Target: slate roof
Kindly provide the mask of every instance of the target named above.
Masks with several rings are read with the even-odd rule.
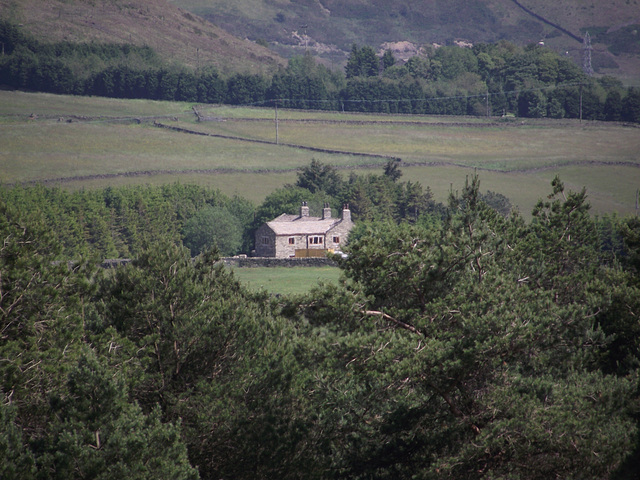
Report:
[[[327,233],[331,228],[343,221],[339,218],[329,218],[324,220],[320,217],[302,217],[295,215],[284,214],[269,222],[266,223],[276,235],[315,235],[313,234],[323,235]]]

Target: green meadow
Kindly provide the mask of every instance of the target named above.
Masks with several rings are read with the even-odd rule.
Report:
[[[306,294],[314,287],[322,283],[332,283],[337,284],[341,275],[341,271],[336,267],[301,267],[297,268],[281,267],[248,267],[246,268],[234,268],[233,271],[237,278],[251,290],[256,291],[265,291],[271,294],[290,295],[295,295]]]
[[[380,171],[387,160],[379,155],[401,158],[404,180],[418,181],[432,189],[436,200],[445,201],[449,192],[461,188],[468,174],[479,171],[482,189],[503,193],[527,216],[538,199],[549,193],[551,180],[557,173],[571,190],[587,189],[594,213],[634,214],[636,210],[636,194],[640,184],[640,130],[637,126],[572,120],[379,115],[279,109],[277,126],[274,109],[207,105],[198,107],[201,115],[218,120],[198,123],[190,103],[126,100],[0,91],[0,181],[6,184],[42,182],[72,189],[136,184],[191,183],[216,187],[226,194],[243,196],[258,204],[275,189],[295,180],[297,170],[314,159],[336,166],[345,175]],[[193,134],[158,128],[153,122],[201,133]],[[303,147],[333,151],[312,151]]]

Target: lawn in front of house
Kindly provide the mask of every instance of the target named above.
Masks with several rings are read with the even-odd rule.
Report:
[[[289,295],[295,295],[306,294],[314,287],[322,283],[338,283],[342,271],[336,267],[246,267],[232,269],[238,279],[252,291],[266,291],[272,294]]]

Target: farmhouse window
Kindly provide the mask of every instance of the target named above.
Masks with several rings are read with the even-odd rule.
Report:
[[[295,243],[295,239],[294,237],[290,237],[288,240],[288,242],[290,245],[294,245]]]
[[[340,238],[338,236],[334,236],[333,239],[333,243],[336,244],[340,243]]]
[[[317,236],[313,237],[310,237],[309,242],[311,244],[317,245],[319,244],[323,244],[323,237]]]
[[[261,244],[264,245],[269,245],[270,243],[270,238],[265,236],[261,238]]]

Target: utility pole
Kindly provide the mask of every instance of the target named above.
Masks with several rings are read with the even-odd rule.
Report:
[[[489,97],[489,92],[487,89],[486,102],[486,113],[487,117],[490,117]]]
[[[584,85],[580,84],[579,107],[579,115],[580,123],[582,123],[583,113],[583,86]]]

